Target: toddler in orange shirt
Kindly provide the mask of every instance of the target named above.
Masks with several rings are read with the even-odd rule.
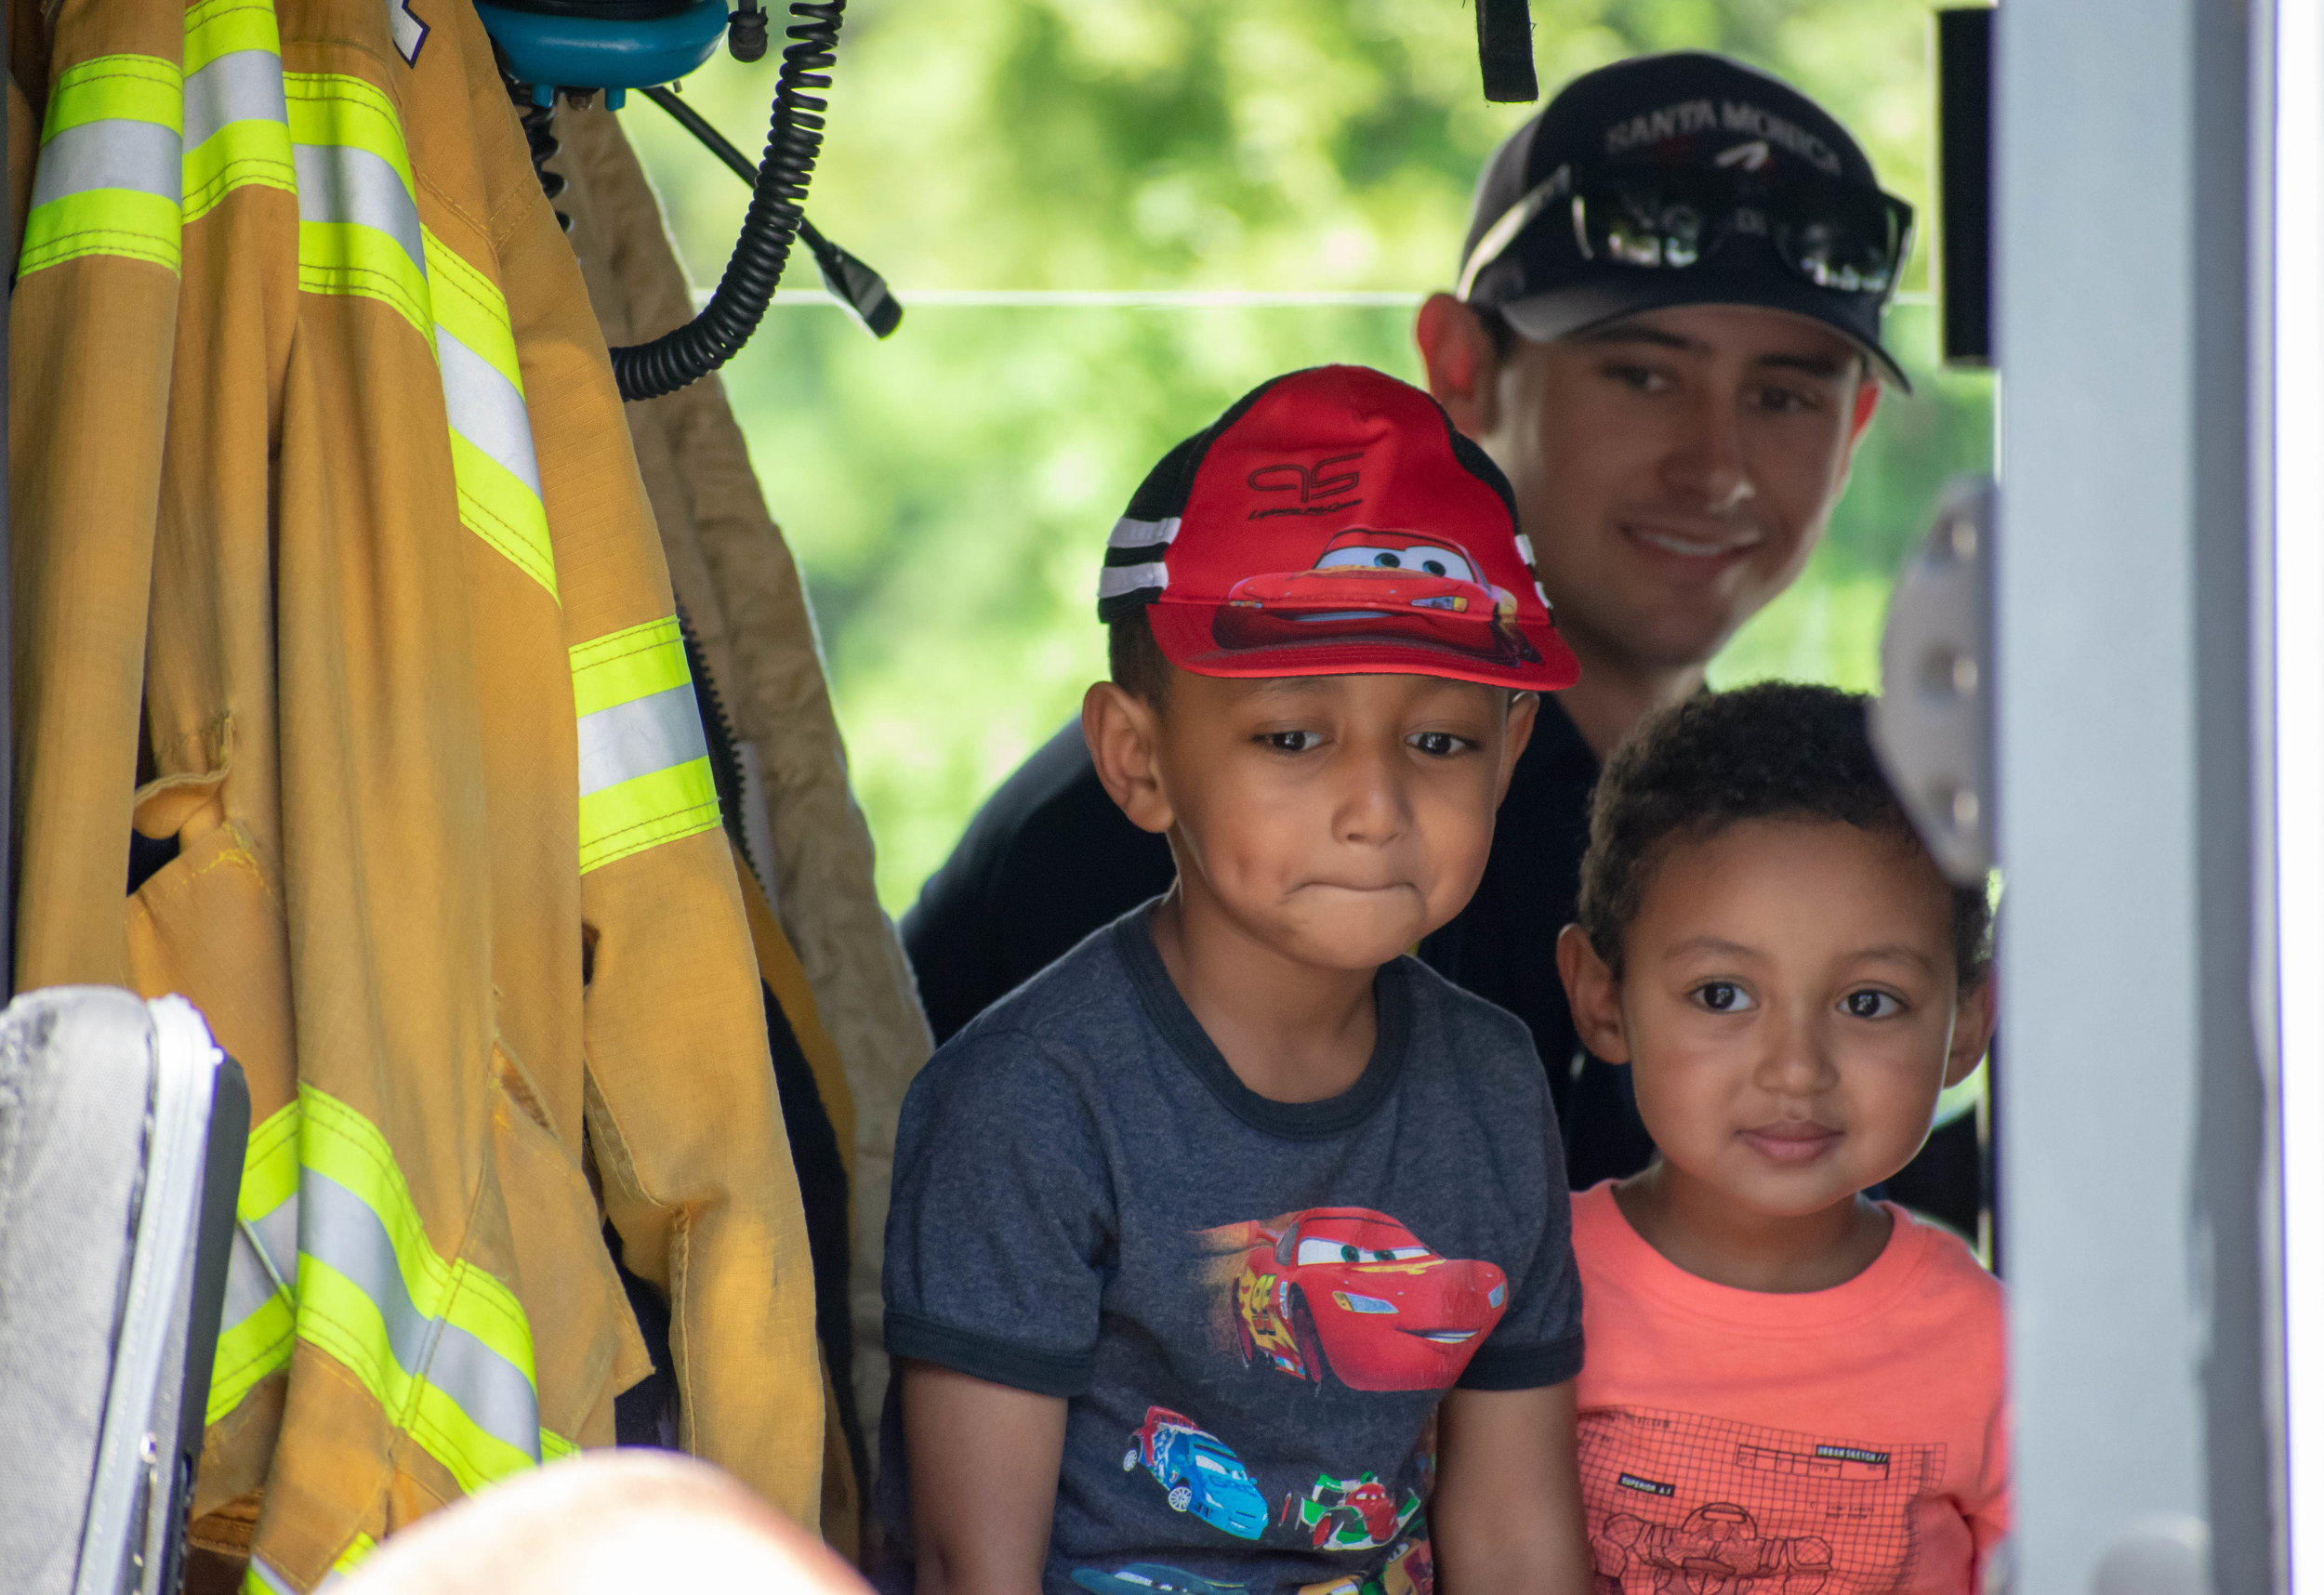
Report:
[[[1578,1453],[1595,1576],[1593,1594],[1972,1595],[2008,1512],[2002,1290],[1957,1237],[1862,1193],[1902,1168],[1927,1136],[1940,1088],[1968,1076],[1985,1052],[1995,1021],[1986,893],[1948,885],[1897,804],[1868,744],[1865,698],[1820,687],[1772,684],[1691,699],[1653,718],[1610,759],[1595,795],[1578,915],[1557,949],[1579,1035],[1595,1055],[1631,1069],[1638,1106],[1660,1153],[1647,1171],[1576,1197],[1571,1232],[1583,1287],[1586,1360],[1578,1382]]]

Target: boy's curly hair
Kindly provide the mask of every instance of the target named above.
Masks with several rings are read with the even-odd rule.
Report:
[[[1594,950],[1618,975],[1621,971],[1622,934],[1638,914],[1660,856],[1673,839],[1704,840],[1740,822],[1761,819],[1824,820],[1893,836],[1918,851],[1924,850],[1880,766],[1868,732],[1868,697],[1821,686],[1773,681],[1727,692],[1700,694],[1650,716],[1611,757],[1592,796],[1590,845],[1582,865],[1579,921]],[[1951,888],[1952,946],[1957,974],[1965,986],[1983,977],[1989,960],[1992,909],[1983,887]]]

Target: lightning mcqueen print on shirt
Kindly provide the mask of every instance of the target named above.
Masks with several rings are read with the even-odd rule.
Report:
[[[1437,1390],[1450,1388],[1507,1307],[1504,1271],[1489,1261],[1444,1259],[1388,1214],[1363,1208],[1321,1207],[1208,1233],[1207,1239],[1240,1232],[1241,1257],[1230,1278],[1235,1346],[1249,1367],[1275,1369],[1321,1387],[1333,1378],[1350,1390],[1380,1391]]]

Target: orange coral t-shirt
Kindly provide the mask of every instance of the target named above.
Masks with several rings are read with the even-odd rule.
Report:
[[[1578,1379],[1578,1463],[1596,1576],[1592,1595],[1736,1595],[1800,1591],[1829,1595],[1971,1595],[2008,1514],[2003,1290],[1957,1238],[1888,1205],[1895,1222],[1887,1246],[1860,1275],[1831,1290],[1792,1294],[1754,1292],[1714,1284],[1681,1270],[1648,1245],[1620,1213],[1609,1181],[1574,1198],[1571,1236],[1584,1291],[1585,1363]]]

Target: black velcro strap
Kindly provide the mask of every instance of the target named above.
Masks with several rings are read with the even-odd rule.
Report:
[[[1528,102],[1538,99],[1538,86],[1533,59],[1529,0],[1474,0],[1485,99],[1493,102]]]

